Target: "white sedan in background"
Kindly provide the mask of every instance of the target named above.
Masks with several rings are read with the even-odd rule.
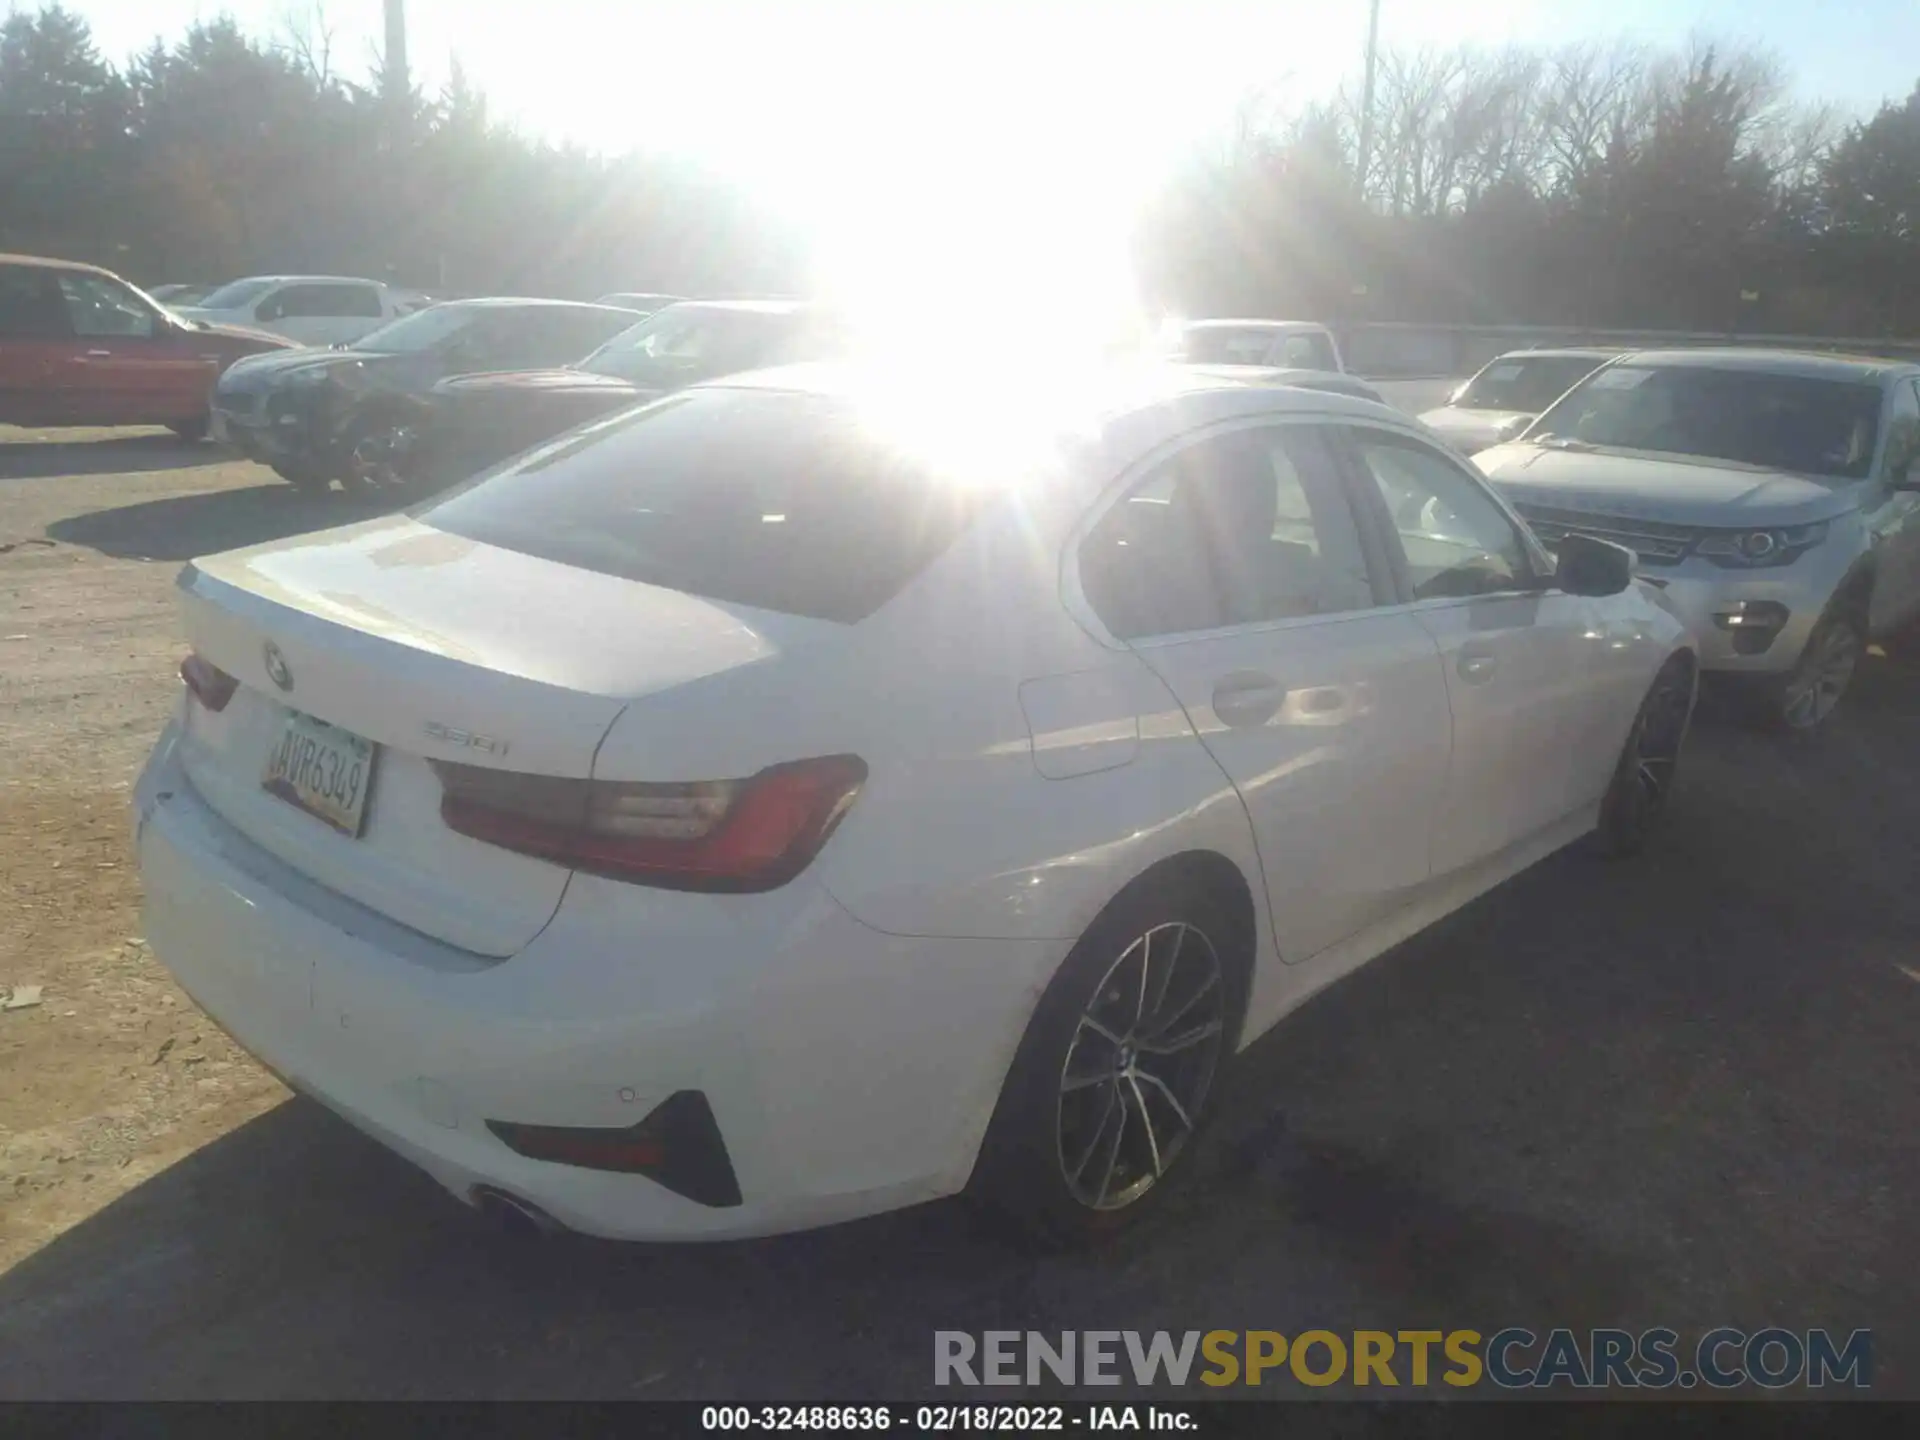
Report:
[[[1517,437],[1534,418],[1599,367],[1622,352],[1616,349],[1544,349],[1512,352],[1496,358],[1453,392],[1446,405],[1422,413],[1420,420],[1461,453],[1470,455]]]
[[[965,1191],[1049,1239],[1095,1235],[1151,1207],[1206,1120],[1218,1068],[1313,992],[1549,853],[1595,830],[1606,850],[1636,849],[1666,801],[1692,704],[1694,660],[1683,630],[1612,545],[1575,536],[1554,564],[1475,473],[1385,406],[1305,389],[1232,383],[1164,368],[1105,385],[1094,404],[1023,381],[959,404],[954,386],[824,367],[771,371],[696,387],[573,433],[420,510],[198,560],[182,573],[187,688],[136,790],[148,940],[194,998],[263,1061],[471,1202],[526,1222],[618,1238],[699,1239],[809,1227]]]
[[[304,345],[323,346],[355,341],[397,318],[433,303],[423,292],[401,289],[373,280],[325,276],[256,276],[233,281],[201,297],[194,305],[173,305],[174,312],[191,321],[245,325],[280,335]]]

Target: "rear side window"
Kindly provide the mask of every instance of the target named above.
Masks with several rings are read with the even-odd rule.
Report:
[[[0,340],[21,339],[63,339],[72,336],[65,300],[52,272],[35,267],[0,266]]]
[[[858,621],[880,607],[952,542],[991,497],[991,490],[956,485],[866,432],[843,404],[820,397],[773,391],[716,389],[678,394],[537,452],[511,468],[484,476],[415,512],[425,522],[454,534],[570,566],[754,607],[844,623]]]
[[[1331,452],[1317,427],[1289,426],[1238,430],[1196,441],[1162,462],[1144,482],[1105,514],[1082,543],[1079,554],[1081,587],[1089,603],[1115,638],[1129,640],[1368,609],[1380,602]]]

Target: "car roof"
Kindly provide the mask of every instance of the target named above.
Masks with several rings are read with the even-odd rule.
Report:
[[[7,253],[0,253],[0,265],[27,268],[35,268],[113,276],[114,272],[93,264],[56,258]]]
[[[1646,350],[1623,353],[1618,362],[1625,365],[1712,369],[1835,380],[1880,381],[1890,377],[1920,372],[1915,363],[1878,357],[1814,351],[1728,347],[1675,350]]]
[[[1604,360],[1628,353],[1623,347],[1528,347],[1504,352],[1488,363],[1495,364],[1508,360],[1536,358],[1559,358]]]
[[[1032,415],[1036,393],[1053,393],[1059,404],[1039,431],[1101,447],[1107,471],[1126,467],[1155,447],[1204,426],[1233,419],[1296,414],[1363,420],[1414,435],[1423,434],[1411,418],[1387,405],[1333,391],[1223,378],[1176,362],[1139,361],[1100,367],[1067,367],[1037,380],[1030,371],[1018,369],[957,383],[949,373],[930,374],[924,388],[969,411],[1004,404],[1015,414]],[[762,390],[857,402],[865,393],[884,398],[914,384],[911,363],[889,365],[839,360],[808,362],[733,375],[701,383],[695,390]]]
[[[277,284],[300,283],[346,283],[370,285],[396,289],[385,282],[365,277],[329,275],[276,274],[272,275],[260,274],[237,277],[233,281],[224,282],[217,288],[226,288],[226,285],[248,282],[263,282]]]
[[[507,308],[546,308],[609,313],[620,312],[619,307],[600,303],[559,300],[542,297],[486,296],[439,302],[437,308]]]
[[[1360,378],[1337,371],[1320,370],[1309,367],[1293,367],[1210,362],[1185,365],[1185,368],[1226,381],[1242,383],[1282,383],[1301,378],[1334,378],[1346,381],[1354,381]]]
[[[797,299],[709,299],[676,301],[653,313],[659,314],[669,310],[680,312],[693,310],[788,315],[801,313],[818,308],[814,302]]]
[[[1328,327],[1318,322],[1260,318],[1210,318],[1187,322],[1182,328],[1187,331],[1214,329],[1241,329],[1268,330],[1276,333],[1301,330],[1326,331]]]

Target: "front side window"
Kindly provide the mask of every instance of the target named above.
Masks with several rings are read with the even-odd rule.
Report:
[[[1412,439],[1358,429],[1352,433],[1362,466],[1378,487],[1402,546],[1415,599],[1476,596],[1524,588],[1534,577],[1528,550],[1517,528],[1480,484],[1444,455]]]
[[[71,336],[65,300],[50,271],[29,266],[0,266],[0,340],[30,340],[65,339]]]
[[[1161,464],[1146,481],[1103,515],[1078,551],[1081,585],[1089,603],[1115,638],[1127,640],[1365,609],[1377,603],[1373,582],[1327,446],[1318,431],[1308,426],[1237,430],[1195,442]]]
[[[67,311],[72,333],[80,338],[150,338],[154,332],[156,316],[130,289],[104,277],[77,272],[59,274],[58,283]]]
[[[1880,384],[1759,370],[1717,369],[1702,365],[1640,365],[1627,362],[1600,369],[1553,405],[1525,434],[1529,442],[1616,447],[1697,457],[1839,480],[1861,480],[1871,473],[1880,426],[1882,397]]]

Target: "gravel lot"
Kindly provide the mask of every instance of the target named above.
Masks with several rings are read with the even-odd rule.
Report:
[[[1397,1328],[1819,1326],[1875,1329],[1876,1393],[1920,1398],[1920,822],[1920,672],[1875,656],[1836,730],[1817,746],[1786,747],[1706,717],[1695,733],[1672,827],[1652,856],[1616,867],[1564,853],[1323,995],[1268,1036],[1238,1070],[1213,1143],[1162,1225],[1104,1255],[1025,1259],[975,1232],[950,1204],[779,1241],[682,1249],[505,1240],[407,1166],[269,1079],[200,1018],[142,946],[125,813],[128,785],[175,692],[174,572],[189,555],[315,527],[352,511],[303,501],[264,471],[157,433],[0,433],[0,985],[40,984],[39,1007],[0,1013],[0,1397],[905,1397],[929,1389],[934,1328]]]

